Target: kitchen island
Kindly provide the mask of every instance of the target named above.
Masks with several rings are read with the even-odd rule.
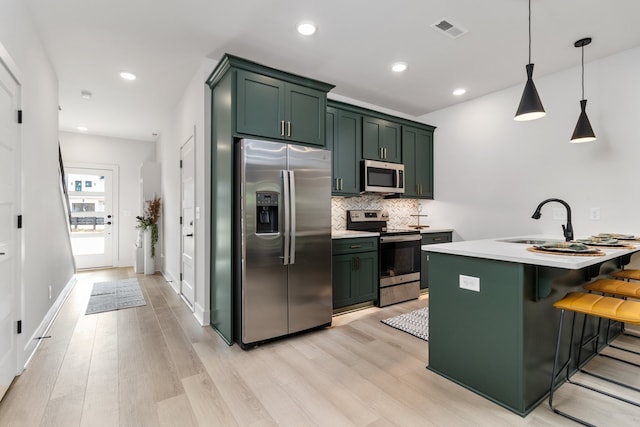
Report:
[[[582,285],[600,276],[605,276],[629,263],[633,253],[639,250],[635,245],[629,248],[603,249],[604,256],[578,256],[534,253],[528,250],[533,244],[512,242],[563,240],[560,236],[526,236],[517,238],[501,238],[430,245],[421,247],[429,255],[429,350],[428,369],[445,377],[523,416],[535,408],[548,394],[555,349],[559,311],[553,308],[553,303],[572,291],[580,291]],[[567,349],[571,322],[565,322],[567,342],[561,348]],[[596,321],[587,323],[587,332],[593,332],[597,327]],[[591,356],[587,346],[583,352],[583,360]]]

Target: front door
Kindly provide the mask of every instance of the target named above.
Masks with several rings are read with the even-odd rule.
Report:
[[[20,160],[19,127],[17,120],[20,98],[20,87],[0,60],[0,399],[3,397],[18,371],[16,327],[19,287],[19,262],[20,258],[19,243],[16,221],[20,204]]]
[[[82,269],[93,268],[110,267],[114,265],[113,247],[114,242],[115,220],[113,210],[113,179],[114,171],[110,169],[102,169],[69,167],[67,171],[67,180],[71,212],[71,222],[70,231],[72,248],[77,268]]]
[[[182,227],[181,276],[180,292],[187,303],[193,308],[194,296],[195,275],[194,256],[195,243],[194,230],[194,165],[194,142],[192,136],[181,148],[181,205]]]

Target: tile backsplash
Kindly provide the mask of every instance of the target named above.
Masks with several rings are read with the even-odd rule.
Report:
[[[352,210],[375,209],[384,209],[388,211],[389,215],[388,228],[406,228],[412,225],[418,224],[418,218],[410,215],[416,215],[420,213],[418,210],[420,205],[417,199],[386,199],[381,196],[375,195],[365,195],[358,197],[332,197],[332,230],[337,231],[346,230],[346,210]],[[421,224],[427,223],[427,218],[424,217],[419,219]]]

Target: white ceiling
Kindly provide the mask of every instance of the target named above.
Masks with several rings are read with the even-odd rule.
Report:
[[[93,134],[143,140],[155,140],[154,133],[161,133],[167,120],[204,57],[218,60],[227,52],[276,68],[335,84],[334,93],[414,116],[418,116],[460,102],[524,82],[527,61],[527,0],[142,0],[26,0],[59,79],[60,107],[60,130],[76,132],[76,126],[83,125]],[[640,0],[532,0],[532,61],[535,65],[534,78],[580,64],[580,51],[572,45],[577,40],[589,35],[594,42],[585,48],[585,62],[640,45]],[[464,36],[453,40],[430,26],[444,18],[469,31]],[[316,34],[306,38],[296,33],[296,24],[302,20],[313,20],[319,28]],[[409,69],[401,74],[392,73],[389,66],[396,61],[408,61]],[[124,82],[117,74],[123,70],[133,71],[139,78],[134,82]],[[468,93],[460,98],[450,94],[453,88],[467,87]],[[81,89],[93,92],[91,101],[80,98]]]

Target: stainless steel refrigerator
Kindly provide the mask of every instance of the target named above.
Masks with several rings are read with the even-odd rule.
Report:
[[[239,194],[236,207],[239,211],[239,222],[236,232],[236,247],[242,263],[236,267],[235,299],[236,303],[236,340],[244,349],[267,340],[330,324],[332,315],[331,250],[331,152],[322,149],[265,141],[245,139],[238,143],[236,155],[236,172]]]

